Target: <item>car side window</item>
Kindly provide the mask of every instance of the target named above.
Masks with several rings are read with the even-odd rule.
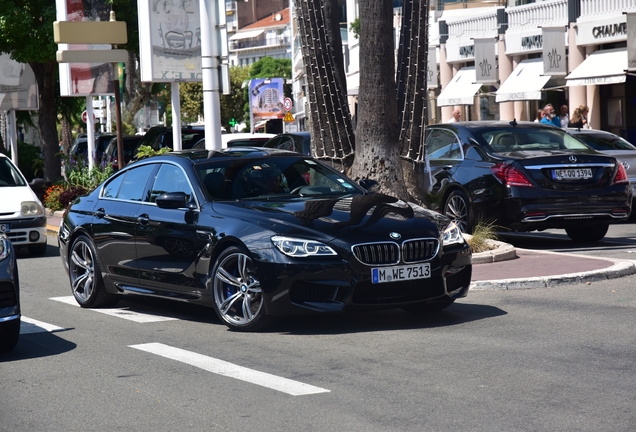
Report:
[[[163,193],[172,192],[184,192],[188,197],[192,196],[192,190],[184,172],[177,166],[170,164],[162,164],[157,173],[150,191],[149,200],[151,202],[155,202],[157,197]]]
[[[294,143],[290,138],[284,137],[286,138],[282,138],[280,142],[276,145],[276,148],[292,151],[297,151],[294,145]]]
[[[461,160],[463,157],[460,143],[456,135],[449,131],[438,129],[433,129],[426,140],[427,152],[429,159],[454,159]]]
[[[142,201],[145,188],[149,177],[154,169],[154,165],[145,165],[128,170],[122,174],[114,177],[106,184],[102,193],[102,197],[109,198],[114,198],[122,200]]]

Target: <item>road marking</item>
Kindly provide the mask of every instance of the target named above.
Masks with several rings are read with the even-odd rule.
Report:
[[[178,318],[170,317],[166,317],[136,312],[132,311],[127,308],[114,308],[110,309],[89,309],[93,311],[139,323],[149,323],[176,320]],[[79,307],[79,305],[73,296],[66,296],[62,297],[54,297],[49,299],[52,300],[64,303],[74,306]]]
[[[60,331],[67,330],[64,328],[60,327],[30,318],[23,316],[21,317],[20,334],[28,334]]]
[[[313,386],[296,381],[236,365],[225,361],[159,343],[146,343],[148,344],[130,345],[130,347],[184,363],[224,376],[237,379],[289,394],[293,396],[298,396],[330,392],[329,390]]]

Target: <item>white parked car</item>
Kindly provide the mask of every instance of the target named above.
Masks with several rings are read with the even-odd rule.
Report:
[[[47,240],[46,215],[42,204],[22,174],[9,158],[0,153],[0,231],[5,233],[16,250],[21,246],[27,246],[30,254],[35,255],[42,255],[46,253]]]

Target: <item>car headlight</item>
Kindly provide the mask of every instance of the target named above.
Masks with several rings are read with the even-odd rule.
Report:
[[[447,246],[454,244],[461,244],[465,242],[464,238],[460,229],[455,222],[451,222],[444,230],[443,235],[443,245]]]
[[[10,248],[9,250],[8,240],[5,238],[0,238],[0,261],[4,260],[9,254]]]
[[[34,201],[25,201],[21,203],[21,212],[22,216],[40,216],[44,215],[44,210],[42,206],[38,202]]]
[[[271,240],[278,250],[287,256],[296,257],[328,256],[333,255],[337,255],[335,251],[330,247],[321,242],[310,240],[280,236],[273,236]]]

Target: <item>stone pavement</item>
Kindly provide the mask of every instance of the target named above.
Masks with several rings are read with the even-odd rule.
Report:
[[[515,248],[511,245],[501,242],[493,242],[497,247],[492,251],[473,254],[473,270],[471,290],[499,290],[540,288],[585,283],[622,277],[627,275],[636,274],[636,262],[629,260],[614,260],[567,253],[562,253]],[[50,232],[57,233],[63,212],[56,212],[47,215],[47,227]]]

